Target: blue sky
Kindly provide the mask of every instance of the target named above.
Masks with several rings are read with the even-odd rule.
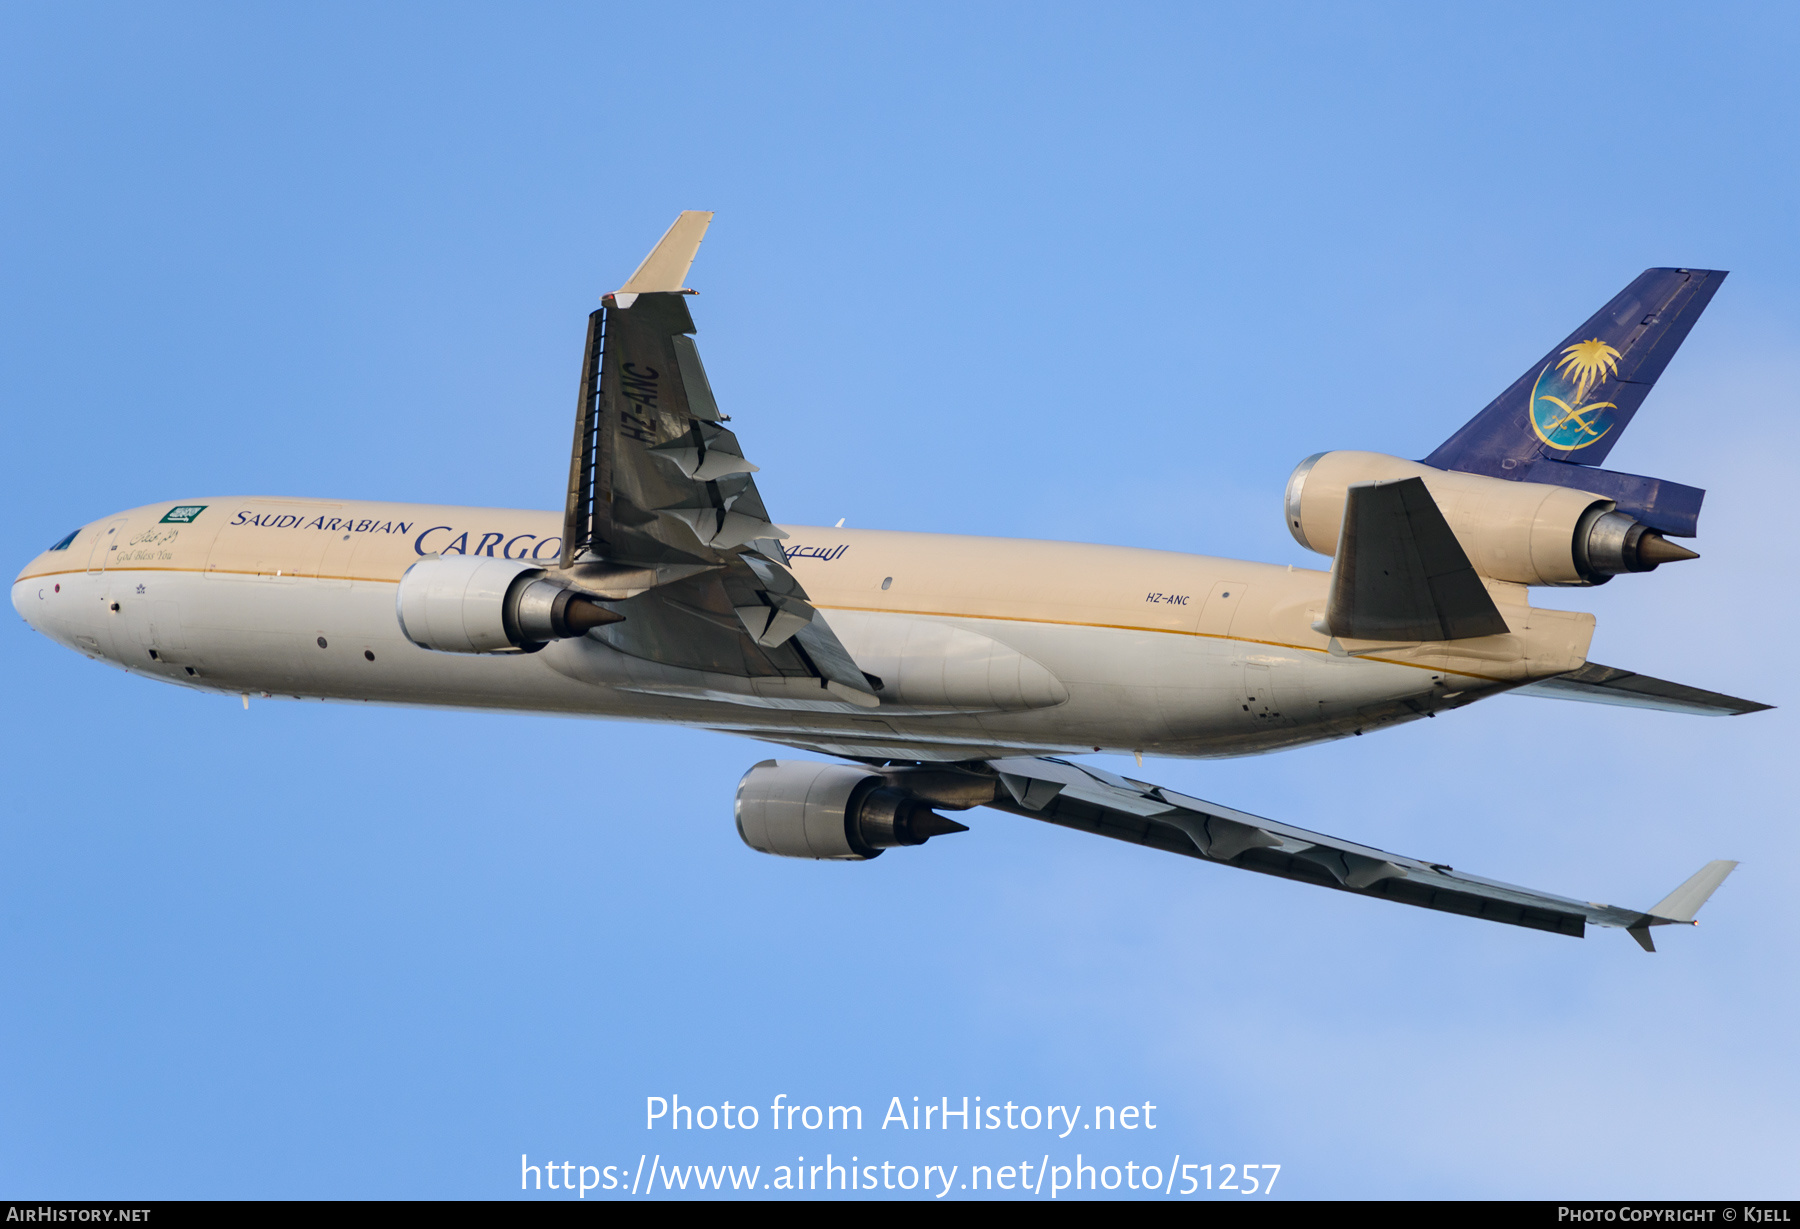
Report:
[[[1781,705],[1730,721],[1509,698],[1351,743],[1230,762],[1150,761],[1143,775],[1208,799],[1569,895],[1647,906],[1710,857],[1744,861],[1702,917],[1648,958],[1617,932],[1570,940],[1343,897],[979,812],[972,833],[854,867],[762,858],[732,831],[731,789],[769,747],[702,732],[568,720],[209,698],[123,676],[7,622],[0,718],[0,1196],[508,1196],[520,1156],[578,1163],[790,1163],[798,1153],[995,1164],[1073,1148],[1077,1138],[848,1136],[645,1132],[643,1100],[858,1103],[876,1117],[892,1097],[1159,1105],[1156,1135],[1104,1141],[1087,1159],[1282,1164],[1277,1197],[1792,1197],[1800,1152],[1793,653],[1782,637],[1797,595],[1787,554],[1800,365],[1798,22],[1786,6],[691,6],[12,6],[0,19],[0,368],[4,398],[0,538],[15,568],[78,523],[149,501],[242,492],[557,507],[585,316],[684,207],[718,211],[691,279],[708,369],[780,521],[1112,542],[1308,565],[1280,524],[1281,484],[1301,456],[1339,446],[1422,456],[1646,265],[1733,270],[1609,464],[1708,488],[1697,562],[1537,601],[1598,614],[1594,659]]]

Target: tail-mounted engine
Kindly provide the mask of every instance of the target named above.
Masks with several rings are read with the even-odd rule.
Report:
[[[558,582],[546,569],[524,562],[484,556],[428,556],[411,566],[400,581],[396,608],[402,630],[408,639],[424,648],[457,653],[494,653],[537,650],[550,641],[581,636],[596,627],[621,621],[623,617],[582,591]]]
[[[1699,557],[1626,513],[1611,500],[1570,487],[1500,479],[1476,474],[1436,469],[1420,463],[1368,452],[1334,451],[1307,458],[1295,469],[1286,488],[1285,513],[1289,531],[1302,546],[1327,556],[1336,554],[1349,486],[1360,483],[1420,477],[1477,572],[1493,579],[1528,585],[1595,585],[1622,573],[1651,571],[1660,564]]]
[[[968,830],[965,826],[934,812],[932,805],[963,809],[993,798],[993,780],[969,776],[965,785],[960,774],[932,773],[919,781],[923,792],[904,788],[908,773],[881,775],[864,768],[818,762],[769,760],[756,765],[740,780],[735,809],[737,830],[746,844],[760,852],[789,857],[864,861],[889,848],[924,844],[930,837]]]

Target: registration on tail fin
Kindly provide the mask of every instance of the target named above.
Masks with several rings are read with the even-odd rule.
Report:
[[[1598,469],[1726,276],[1719,270],[1655,268],[1646,270],[1599,311],[1522,374],[1517,381],[1425,459],[1425,465],[1501,478],[1566,486],[1599,494],[1655,530],[1679,536],[1693,536],[1704,491],[1672,482]]]

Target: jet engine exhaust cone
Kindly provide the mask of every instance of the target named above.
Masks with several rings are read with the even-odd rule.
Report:
[[[583,635],[594,628],[623,621],[625,617],[593,600],[576,594],[570,598],[561,612],[561,621],[571,634],[576,636]]]
[[[929,809],[929,804],[901,789],[878,785],[854,800],[847,814],[848,828],[853,844],[872,851],[895,847],[921,845],[931,837],[970,830],[966,827]]]
[[[1646,571],[1661,564],[1699,558],[1698,553],[1669,541],[1660,534],[1652,531],[1644,534],[1637,544],[1637,559]]]
[[[922,841],[932,836],[944,835],[970,830],[966,826],[928,809],[913,811],[910,820],[911,834]]]
[[[593,597],[538,574],[527,573],[509,593],[507,600],[508,631],[515,644],[527,645],[580,637],[595,628],[623,621],[625,617],[602,604]]]
[[[1589,583],[1600,584],[1616,575],[1647,572],[1664,563],[1698,558],[1698,553],[1667,540],[1663,535],[1625,513],[1609,509],[1606,504],[1597,504],[1579,522],[1574,543],[1577,566]]]

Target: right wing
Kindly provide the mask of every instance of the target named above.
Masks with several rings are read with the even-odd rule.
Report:
[[[1466,874],[1445,865],[1399,855],[1251,815],[1098,769],[1050,757],[1021,757],[986,761],[983,767],[997,774],[999,786],[989,806],[1019,815],[1192,857],[1360,895],[1582,938],[1587,924],[1626,929],[1646,950],[1652,950],[1650,927],[1694,921],[1695,913],[1737,863],[1713,861],[1652,909],[1639,910],[1576,900]]]
[[[571,464],[559,574],[570,583],[604,599],[625,619],[588,633],[627,655],[692,672],[693,682],[675,686],[745,703],[811,708],[876,707],[875,682],[857,667],[793,574],[751,474],[756,472],[716,403],[692,336],[695,331],[682,284],[712,214],[685,211],[620,291],[603,297],[603,308],[590,316]]]
[[[1576,671],[1515,689],[1511,694],[1578,701],[1704,715],[1740,715],[1769,709],[1774,706],[1750,701],[1589,662]]]

